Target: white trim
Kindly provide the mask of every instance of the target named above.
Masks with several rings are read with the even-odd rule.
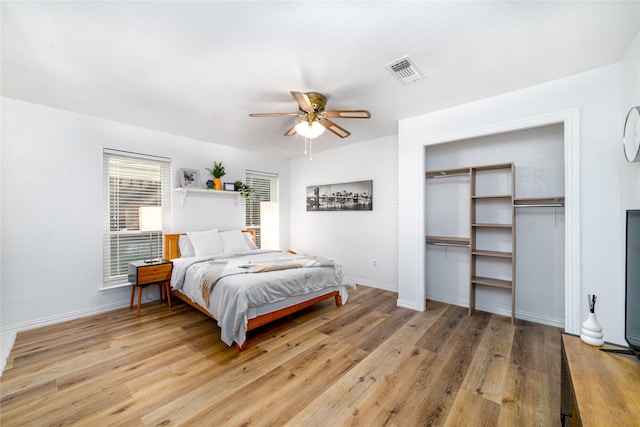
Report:
[[[132,286],[132,284],[128,282],[124,282],[126,283],[121,283],[113,284],[103,283],[102,287],[99,288],[100,291],[106,291],[123,288],[125,287]]]
[[[398,291],[397,287],[384,283],[373,281],[369,279],[360,279],[353,277],[354,282],[358,285],[362,285],[362,286],[374,288],[383,290],[397,293]]]
[[[57,315],[4,326],[0,330],[1,334],[11,330],[17,332],[55,324],[67,321],[85,317],[127,307],[129,306],[129,300],[125,301],[121,301],[97,307],[70,312]]]
[[[406,300],[405,300],[398,298],[397,301],[397,306],[403,308],[405,308],[417,311],[425,311],[425,308],[418,308],[414,301]]]
[[[464,130],[417,139],[420,152],[417,156],[422,164],[424,156],[424,150],[427,146],[502,133],[510,132],[561,123],[564,125],[565,199],[565,330],[571,333],[578,334],[580,326],[580,297],[581,293],[580,276],[580,263],[581,259],[580,244],[580,187],[579,164],[579,142],[580,112],[579,108],[573,108],[551,113]],[[418,267],[418,296],[423,302],[425,291],[424,261]],[[421,179],[416,196],[422,213],[419,218],[424,219],[424,202],[425,180]],[[416,237],[416,242],[420,243],[419,250],[420,258],[424,260],[426,249],[423,243],[424,235],[424,221],[422,221],[420,231]],[[419,171],[424,173],[424,166],[420,165]]]

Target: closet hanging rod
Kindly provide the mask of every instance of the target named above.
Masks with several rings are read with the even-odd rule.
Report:
[[[553,203],[545,204],[542,203],[538,204],[514,204],[514,207],[518,208],[537,207],[564,207],[564,204],[560,203]]]
[[[469,176],[469,175],[468,171],[467,173],[458,173],[450,174],[432,175],[428,175],[427,178],[446,178],[458,176]]]
[[[453,243],[433,242],[428,242],[426,243],[431,244],[437,246],[444,246],[463,247],[470,247],[470,245],[469,244]]]

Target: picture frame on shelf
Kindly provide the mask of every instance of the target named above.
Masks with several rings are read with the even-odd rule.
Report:
[[[230,182],[226,182],[224,183],[223,184],[223,190],[226,191],[235,191],[235,184]]]
[[[182,188],[194,188],[198,189],[201,188],[201,184],[199,171],[195,169],[181,168],[180,171],[180,180]]]

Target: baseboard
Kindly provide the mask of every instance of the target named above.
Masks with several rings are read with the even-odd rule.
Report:
[[[397,301],[397,305],[398,307],[410,309],[416,311],[424,311],[420,309],[419,309],[415,303],[415,302],[409,300],[405,300],[398,298]]]
[[[516,313],[515,318],[536,323],[543,324],[555,327],[564,328],[564,319],[557,319],[539,315],[539,314],[521,311],[516,309]],[[426,299],[466,308],[470,307],[467,300],[459,300],[433,295],[429,295]],[[507,317],[511,317],[511,312],[510,310],[484,304],[476,304],[476,310],[501,315]]]
[[[372,281],[368,279],[360,279],[353,277],[355,278],[353,278],[356,284],[383,290],[397,293],[398,292],[398,288],[388,284]]]

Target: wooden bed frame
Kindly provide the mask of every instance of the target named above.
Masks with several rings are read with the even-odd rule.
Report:
[[[326,294],[321,295],[306,301],[249,319],[248,318],[247,333],[251,330],[304,309],[326,299],[335,298],[336,306],[342,306],[342,300],[338,291],[334,291]],[[185,232],[180,234],[164,234],[164,260],[170,260],[181,257],[178,242],[179,236],[187,234]],[[212,319],[217,320],[204,307],[193,301],[183,293],[176,290],[172,290],[171,294],[197,309]],[[238,351],[242,351],[246,348],[247,340],[246,336],[242,347],[236,343],[236,347]],[[255,230],[241,230],[252,234],[254,242],[256,237]]]

